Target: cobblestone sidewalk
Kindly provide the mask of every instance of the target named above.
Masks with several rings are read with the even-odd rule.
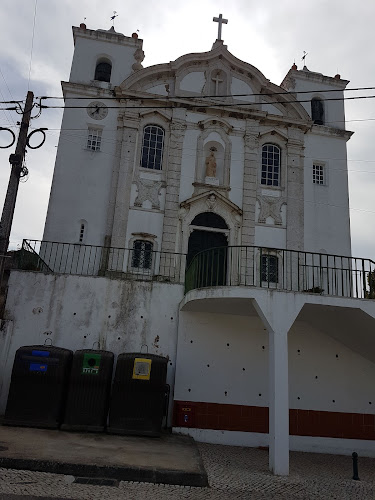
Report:
[[[192,499],[196,500],[211,499],[223,500],[246,499],[262,500],[274,499],[345,500],[350,499],[375,500],[375,459],[360,458],[359,467],[359,474],[361,481],[352,481],[352,464],[351,457],[291,452],[291,472],[289,477],[275,477],[268,470],[268,451],[257,449],[204,444],[198,445],[209,478],[210,488],[200,488],[128,482],[121,482],[116,487],[84,485],[73,483],[74,477],[61,475],[27,471],[0,469],[0,500],[16,500],[25,498],[51,499],[113,500],[117,499],[148,500]]]

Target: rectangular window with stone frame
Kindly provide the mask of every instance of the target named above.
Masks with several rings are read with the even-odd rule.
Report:
[[[314,184],[323,185],[327,184],[326,183],[325,169],[325,165],[322,163],[313,163],[313,177],[312,179]]]
[[[141,167],[154,170],[162,170],[162,163],[164,144],[164,130],[160,127],[156,125],[149,125],[144,128],[143,135],[141,157]]]
[[[266,144],[262,146],[261,184],[270,187],[279,187],[280,183],[281,151],[279,147],[275,145],[271,144]]]

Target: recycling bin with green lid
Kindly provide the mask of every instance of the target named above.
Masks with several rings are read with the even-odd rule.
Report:
[[[61,428],[67,430],[102,432],[106,426],[108,412],[114,357],[112,352],[101,350],[79,350],[74,352],[70,378],[64,422]]]

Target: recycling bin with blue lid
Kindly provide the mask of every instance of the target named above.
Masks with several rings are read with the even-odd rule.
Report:
[[[72,357],[72,351],[60,347],[40,345],[24,346],[16,351],[6,409],[3,424],[8,425],[48,428],[58,428],[62,420]]]

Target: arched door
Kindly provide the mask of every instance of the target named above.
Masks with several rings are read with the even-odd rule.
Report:
[[[189,269],[190,264],[193,263],[193,267],[189,272],[194,274],[194,287],[201,287],[225,285],[226,281],[227,259],[227,249],[228,243],[227,234],[228,228],[224,220],[219,215],[210,212],[197,215],[191,224],[193,230],[190,235],[188,244],[187,269]],[[212,230],[217,228],[217,231]]]

